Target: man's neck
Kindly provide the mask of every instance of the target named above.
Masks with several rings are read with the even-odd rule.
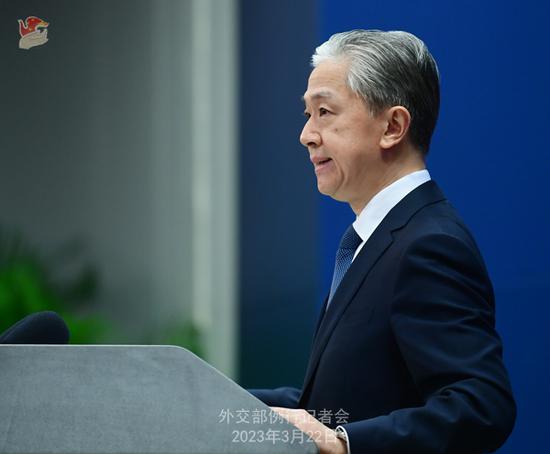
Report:
[[[416,171],[422,170],[426,168],[425,163],[423,159],[413,159],[403,165],[397,166],[388,166],[383,173],[382,172],[375,183],[363,193],[361,198],[353,201],[349,201],[350,206],[357,217],[375,195],[399,179]]]

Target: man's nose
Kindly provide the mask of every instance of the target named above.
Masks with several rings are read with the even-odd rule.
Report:
[[[320,135],[316,129],[312,126],[309,120],[304,126],[300,136],[300,143],[306,147],[316,147],[320,145],[321,140]]]

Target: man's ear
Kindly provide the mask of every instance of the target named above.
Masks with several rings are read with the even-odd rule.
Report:
[[[402,142],[409,129],[411,121],[411,116],[408,110],[402,106],[393,106],[382,113],[386,126],[386,128],[380,139],[380,147],[383,149],[389,149]]]

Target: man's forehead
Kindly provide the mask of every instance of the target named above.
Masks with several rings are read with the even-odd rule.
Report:
[[[339,61],[328,61],[323,62],[312,71],[308,80],[308,87],[302,98],[305,103],[312,101],[323,100],[340,97],[348,95],[347,74],[349,65],[345,62]]]

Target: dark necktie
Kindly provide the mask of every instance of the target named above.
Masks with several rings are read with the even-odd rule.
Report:
[[[327,309],[332,299],[346,272],[350,266],[355,252],[357,248],[362,242],[361,237],[357,234],[352,225],[350,225],[344,234],[342,238],[338,249],[336,255],[335,265]]]

